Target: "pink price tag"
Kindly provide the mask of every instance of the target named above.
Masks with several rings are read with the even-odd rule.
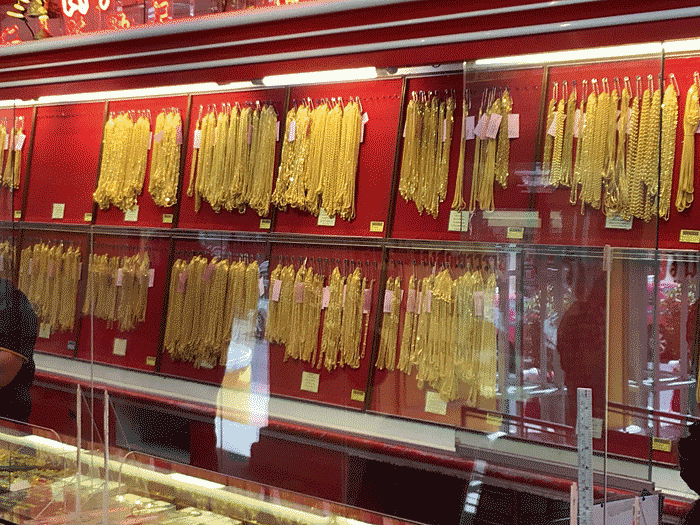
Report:
[[[577,109],[575,113],[574,119],[573,130],[573,136],[576,138],[580,137],[579,136],[582,125],[582,119],[581,110]]]
[[[117,287],[122,286],[123,280],[123,273],[124,273],[122,268],[120,268],[117,270],[116,277],[116,283],[115,283]]]
[[[372,296],[372,288],[368,288],[363,290],[363,314],[369,314],[371,310]]]
[[[215,264],[212,260],[204,271],[202,277],[202,282],[207,282],[210,280],[213,273],[215,266]]]
[[[155,143],[159,143],[162,141],[163,137],[163,131],[156,133],[153,138],[153,142]]]
[[[294,299],[296,303],[303,303],[304,297],[304,283],[302,282],[298,282],[300,283],[295,283],[294,290]]]
[[[322,309],[324,309],[328,308],[330,301],[330,288],[327,286],[323,288],[322,295]]]
[[[508,139],[515,139],[519,138],[519,131],[520,127],[519,122],[519,114],[508,114]]]
[[[274,279],[272,283],[271,300],[276,302],[279,301],[280,297],[282,282],[282,281],[278,279]]]
[[[445,118],[443,119],[442,134],[442,140],[443,144],[446,140],[447,136],[447,119]]]
[[[343,305],[345,302],[347,289],[347,285],[344,285],[343,292]]]
[[[392,304],[393,298],[393,290],[386,290],[385,293],[383,311],[385,313],[391,313]]]
[[[150,288],[154,286],[155,273],[155,269],[151,268],[153,269],[149,269],[148,274],[148,279],[149,279],[148,283],[148,287]]]
[[[486,132],[488,125],[489,117],[487,114],[483,114],[475,127],[474,132],[476,136],[483,140],[486,138]]]
[[[474,292],[474,317],[483,317],[484,307],[484,297],[483,292]]]
[[[276,140],[278,143],[280,136],[280,122],[281,121],[277,120],[276,125]]]
[[[492,139],[496,139],[499,131],[502,119],[502,115],[498,114],[492,114],[490,119],[488,125],[486,133],[487,137]]]
[[[428,290],[424,292],[423,305],[423,310],[426,314],[431,312],[432,292],[432,291]]]
[[[201,144],[201,136],[202,132],[199,129],[194,131],[193,148],[194,149],[199,149]]]
[[[265,290],[264,285],[264,281],[262,277],[260,277],[258,281],[258,285],[259,295],[261,298],[264,294]]]
[[[416,295],[416,290],[414,289],[409,289],[408,292],[407,300],[406,311],[410,313],[415,313]]]
[[[182,127],[180,126],[179,125],[176,129],[176,143],[177,145],[181,145],[183,141],[182,131]]]
[[[187,280],[187,273],[186,271],[182,271],[179,276],[178,285],[178,292],[181,293],[185,293],[185,289]]]
[[[292,142],[295,140],[296,132],[296,121],[292,119],[288,132],[288,139],[287,137],[288,142]]]

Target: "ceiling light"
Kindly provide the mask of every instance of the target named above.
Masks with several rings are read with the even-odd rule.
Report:
[[[480,59],[475,61],[475,66],[508,65],[526,65],[559,62],[569,62],[596,59],[607,59],[621,57],[660,54],[662,50],[661,44],[657,42],[652,43],[617,46],[565,51],[543,53],[486,59]]]
[[[302,84],[309,84],[327,82],[335,82],[359,80],[363,80],[377,78],[377,71],[375,67],[362,67],[364,68],[347,69],[324,71],[267,76],[262,79],[264,86],[278,86]]]

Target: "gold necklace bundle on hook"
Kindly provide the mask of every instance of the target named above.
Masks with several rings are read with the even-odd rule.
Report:
[[[23,249],[20,258],[19,281],[19,289],[23,291],[32,304],[41,322],[47,324],[51,333],[58,331],[72,331],[74,326],[78,286],[81,270],[81,250],[72,246],[65,250],[62,244],[51,246],[44,243],[38,243]]]
[[[422,92],[418,95],[414,92],[407,108],[406,126],[399,187],[400,194],[408,202],[414,202],[420,214],[426,212],[435,218],[438,218],[439,204],[446,199],[451,147],[454,124],[454,111],[456,107],[454,95],[446,95],[443,101],[436,93],[425,96]]]
[[[24,117],[15,117],[15,123],[8,136],[8,134],[5,126],[0,127],[0,148],[7,143],[7,152],[5,165],[2,178],[2,184],[14,190],[19,188],[21,172],[22,158],[22,150],[25,139],[23,128],[24,124]],[[2,156],[0,153],[0,167],[2,167]]]
[[[671,72],[670,81],[665,91],[663,100],[661,138],[660,167],[660,176],[659,201],[658,216],[668,221],[671,205],[671,190],[675,161],[676,135],[678,119],[678,98],[680,91],[677,86],[675,75]]]
[[[684,136],[681,163],[678,186],[676,197],[676,208],[680,213],[692,205],[694,194],[695,132],[700,121],[700,106],[698,92],[700,88],[700,75],[696,70],[693,82],[687,93],[683,121]]]
[[[466,142],[466,124],[469,112],[471,108],[471,100],[470,91],[465,89],[463,93],[462,116],[462,121],[460,143],[460,148],[457,172],[455,183],[454,197],[451,207],[452,210],[460,211],[465,209],[466,205],[463,194],[465,166]]]
[[[153,138],[153,150],[151,162],[149,185],[148,190],[156,205],[163,207],[169,207],[177,204],[177,197],[180,168],[180,156],[182,140],[182,121],[178,108],[172,108],[169,110],[163,109],[156,118],[155,132]]]
[[[660,84],[658,89],[654,90],[653,83],[653,78],[650,74],[650,80],[653,92],[651,103],[649,121],[649,128],[646,137],[646,161],[644,169],[643,178],[646,188],[646,195],[643,218],[648,223],[653,216],[658,214],[659,170],[661,111],[661,102],[663,86]]]
[[[145,112],[139,112],[137,117],[133,112],[122,112],[118,114],[111,113],[104,127],[101,165],[97,188],[94,194],[94,200],[102,209],[106,209],[112,204],[124,211],[130,210],[137,203],[137,197],[141,194],[145,178],[148,150],[150,146],[150,116]]]
[[[14,280],[14,271],[16,260],[16,251],[14,243],[7,241],[0,242],[0,278]]]

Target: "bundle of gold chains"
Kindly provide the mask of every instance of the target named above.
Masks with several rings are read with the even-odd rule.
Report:
[[[51,245],[43,243],[37,243],[22,250],[20,258],[19,279],[19,289],[24,292],[34,307],[35,312],[42,322],[48,325],[51,333],[58,331],[73,331],[75,318],[78,286],[81,270],[81,252],[79,248],[70,247],[65,250],[63,244]]]
[[[87,288],[82,313],[107,321],[108,328],[112,328],[116,320],[119,331],[133,331],[139,323],[145,321],[147,305],[149,282],[150,258],[146,252],[123,257],[91,254],[89,259]]]
[[[495,299],[496,281],[494,272],[479,269],[461,272],[459,277],[453,278],[448,268],[420,278],[415,272],[409,277],[404,304],[400,278],[390,278],[387,283],[383,321],[377,367],[393,370],[396,363],[396,349],[399,349],[397,368],[409,376],[415,368],[418,387],[435,389],[445,402],[463,398],[472,405],[476,404],[478,396],[493,398],[496,393],[497,365],[497,348],[495,316]]]
[[[342,276],[340,269],[336,266],[328,278],[322,273],[318,273],[304,262],[296,272],[292,264],[284,266],[280,264],[273,270],[270,280],[270,302],[265,336],[268,341],[286,346],[284,361],[290,358],[309,363],[317,368],[325,367],[329,371],[342,367],[358,368],[366,350],[372,291],[372,285],[357,266],[346,278]]]
[[[224,104],[219,112],[215,106],[210,106],[203,117],[201,106],[195,133],[187,194],[194,199],[195,212],[199,211],[202,199],[210,204],[213,210],[218,213],[222,210],[245,212],[248,205],[261,216],[268,216],[273,182],[278,117],[272,105],[256,103],[244,106]]]
[[[22,151],[26,136],[25,137],[23,129],[24,123],[24,117],[16,117],[15,124],[8,132],[7,126],[7,122],[3,121],[0,125],[0,149],[0,167],[2,171],[2,185],[15,190],[19,188],[21,172],[22,158]]]
[[[414,92],[407,108],[403,151],[399,187],[399,192],[405,200],[414,202],[420,214],[426,212],[434,218],[438,218],[439,204],[446,199],[454,121],[455,99],[453,95],[441,100],[437,95],[429,94],[428,97]]]
[[[196,256],[188,262],[179,258],[173,265],[169,287],[169,299],[164,344],[173,359],[192,362],[196,368],[201,366],[212,367],[217,364],[223,365],[227,364],[229,344],[233,342],[252,347],[257,320],[257,307],[259,296],[259,274],[257,260],[247,264],[244,260],[233,261],[215,258],[210,260],[202,256]]]
[[[501,96],[496,96],[496,88],[484,92],[478,116],[477,132],[475,139],[475,149],[469,206],[469,211],[474,212],[478,207],[483,211],[495,211],[494,190],[494,185],[497,181],[504,190],[507,186],[510,151],[510,142],[508,134],[508,119],[513,107],[513,102],[508,89],[503,90]]]
[[[180,161],[182,138],[182,121],[178,108],[163,109],[156,118],[155,128],[153,138],[153,149],[151,160],[149,183],[148,190],[156,205],[163,207],[169,207],[177,204],[177,198],[180,168]]]
[[[12,280],[14,279],[14,271],[16,259],[16,251],[14,243],[7,241],[0,242],[0,278]]]
[[[693,83],[687,92],[683,122],[683,127],[684,133],[681,163],[678,186],[676,197],[676,208],[680,213],[692,205],[694,194],[695,132],[700,121],[700,106],[698,93],[700,89],[700,75],[695,71]]]
[[[314,106],[309,101],[291,109],[287,113],[281,161],[272,200],[273,205],[283,209],[289,206],[318,216],[322,208],[330,217],[340,216],[343,220],[355,219],[357,174],[364,115],[359,100],[351,100],[344,105],[342,99],[333,99]]]
[[[663,219],[668,220],[671,206],[671,200],[672,180],[675,161],[676,137],[678,118],[678,97],[680,94],[675,85],[675,76],[671,73],[671,81],[664,92],[662,116],[660,164],[660,180],[658,214]]]
[[[147,161],[150,144],[150,116],[145,112],[120,112],[119,114],[111,113],[105,125],[103,133],[102,156],[97,188],[94,194],[94,201],[103,209],[108,209],[111,203],[123,211],[129,211],[137,202],[137,197],[141,194],[145,178]]]

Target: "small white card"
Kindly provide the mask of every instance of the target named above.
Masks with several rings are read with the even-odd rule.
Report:
[[[198,129],[194,131],[193,147],[193,149],[199,149],[201,144],[201,135],[202,133],[200,129]]]
[[[124,221],[127,222],[137,222],[138,220],[139,206],[135,204],[132,208],[124,213]]]
[[[547,134],[553,137],[557,136],[556,135],[557,122],[558,118],[558,114],[556,113],[555,113],[551,124],[547,131]]]
[[[119,356],[125,356],[126,353],[127,339],[115,338],[113,345],[113,354]]]
[[[149,279],[148,286],[150,288],[154,286],[155,273],[155,269],[151,268],[150,270],[149,268],[148,275]]]
[[[320,376],[319,374],[306,372],[302,372],[302,377],[300,390],[314,393],[318,393]]]
[[[65,203],[53,203],[52,212],[52,214],[51,218],[54,219],[62,219],[64,218],[65,208]]]
[[[271,295],[270,299],[275,302],[279,301],[280,297],[282,282],[282,281],[278,279],[274,279],[272,283],[272,288]]]
[[[336,216],[330,217],[325,210],[321,207],[316,225],[321,226],[334,227],[336,222]]]
[[[486,132],[486,136],[492,139],[496,139],[499,131],[502,119],[502,115],[498,114],[499,113],[495,113],[491,115]]]
[[[508,115],[508,139],[515,139],[519,138],[519,128],[520,130],[519,114],[512,114],[512,113]]]
[[[26,138],[26,134],[19,134],[15,136],[15,146],[14,146],[16,151],[21,151]]]
[[[446,415],[447,409],[447,403],[441,399],[438,393],[431,391],[427,391],[425,401],[425,413],[431,413],[441,415]]]
[[[475,140],[475,116],[466,116],[463,122],[463,134],[464,140]]]
[[[49,339],[51,334],[51,328],[49,323],[42,323],[44,322],[40,323],[39,333],[38,335],[40,338]]]

